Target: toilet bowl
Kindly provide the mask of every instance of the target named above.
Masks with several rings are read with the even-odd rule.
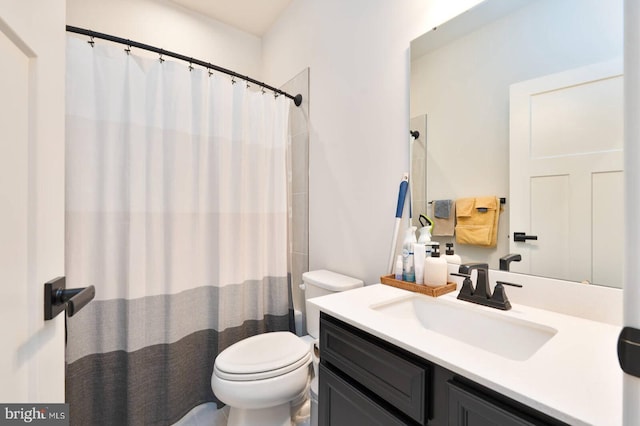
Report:
[[[290,426],[290,402],[299,396],[306,388],[309,378],[309,367],[311,363],[311,353],[308,346],[300,338],[289,332],[274,332],[253,336],[243,340],[227,348],[216,358],[212,380],[212,388],[217,398],[231,407],[229,414],[228,425],[235,426],[252,424],[257,425]]]
[[[319,311],[311,309],[307,303],[307,312],[306,321],[308,336],[299,337],[289,332],[270,332],[246,338],[228,347],[216,357],[211,382],[213,391],[218,399],[229,406],[228,426],[290,426],[292,401],[298,402],[309,396],[314,367],[317,368],[317,338],[319,334]],[[303,273],[305,299],[363,286],[362,281],[329,271],[322,270]],[[313,404],[311,410],[312,426],[317,415],[317,408]],[[314,384],[317,388],[317,370]]]

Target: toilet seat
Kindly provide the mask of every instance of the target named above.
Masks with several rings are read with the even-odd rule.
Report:
[[[271,332],[250,337],[234,344],[222,351],[215,360],[214,369],[214,374],[221,379],[232,381],[249,381],[266,379],[276,377],[290,372],[309,364],[312,356],[309,345],[304,343],[299,337],[289,332]]]

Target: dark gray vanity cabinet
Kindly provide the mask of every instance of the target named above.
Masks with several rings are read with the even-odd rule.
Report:
[[[566,425],[558,421],[404,350],[329,315],[321,312],[320,324],[319,421],[320,426],[383,425],[482,426]]]

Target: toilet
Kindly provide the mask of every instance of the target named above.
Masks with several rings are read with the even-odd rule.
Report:
[[[218,399],[229,406],[228,426],[291,426],[291,403],[305,399],[311,387],[311,425],[317,424],[317,408],[313,402],[317,399],[317,371],[311,375],[312,370],[317,368],[318,359],[314,355],[314,350],[317,345],[319,334],[319,311],[306,303],[306,323],[308,335],[300,337],[290,332],[270,332],[246,338],[226,348],[216,358],[211,382],[213,391]],[[337,292],[344,291],[363,286],[363,281],[326,270],[318,270],[304,273],[301,287],[305,292],[305,300]]]

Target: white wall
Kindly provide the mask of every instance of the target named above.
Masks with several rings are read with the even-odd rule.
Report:
[[[478,0],[322,0],[294,0],[290,7],[263,39],[264,78],[277,86],[306,67],[310,67],[310,228],[309,241],[310,269],[327,268],[363,279],[368,284],[378,282],[387,267],[398,188],[403,172],[408,171],[409,91],[409,45],[411,40],[433,27],[476,4]]]
[[[261,79],[261,46],[262,42],[260,38],[204,16],[177,5],[167,0],[67,0],[67,24],[137,41],[206,61],[257,79]]]

